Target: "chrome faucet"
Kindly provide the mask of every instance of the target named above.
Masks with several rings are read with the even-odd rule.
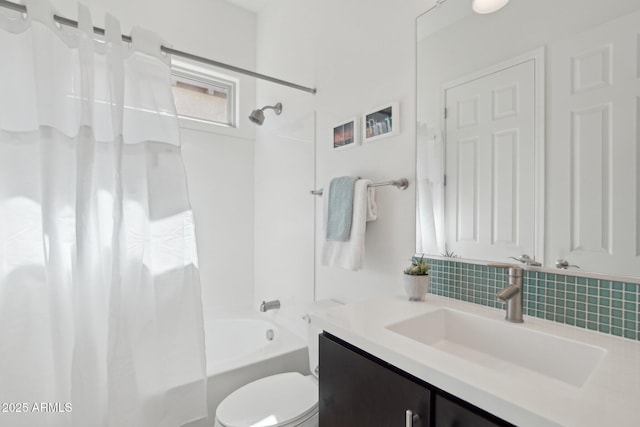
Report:
[[[273,300],[271,301],[264,301],[260,304],[259,308],[260,312],[265,312],[269,310],[276,309],[280,309],[281,305],[279,300]]]
[[[496,295],[499,300],[507,303],[506,308],[506,314],[505,319],[510,322],[517,323],[523,323],[523,269],[519,266],[508,264],[489,264],[490,267],[503,268],[508,269],[508,286]]]

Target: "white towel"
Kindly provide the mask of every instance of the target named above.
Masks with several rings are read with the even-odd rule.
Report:
[[[333,266],[356,271],[362,268],[364,259],[365,245],[365,236],[366,222],[377,219],[377,205],[375,199],[375,188],[369,186],[372,182],[366,179],[361,179],[356,182],[354,191],[353,204],[353,215],[349,240],[344,242],[330,241],[324,238],[321,253],[321,265]],[[326,227],[328,215],[328,194],[324,194],[323,200],[324,204],[324,231],[323,236],[326,236]]]

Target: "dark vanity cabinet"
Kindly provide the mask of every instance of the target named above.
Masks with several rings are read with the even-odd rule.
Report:
[[[483,427],[512,426],[512,424],[506,422],[473,406],[466,402],[461,401],[452,397],[446,397],[442,394],[436,393],[435,398],[434,425],[440,427]]]
[[[381,361],[360,355],[355,348],[351,348],[324,333],[320,338],[320,372],[319,427],[395,426],[404,426],[406,422],[406,410],[411,411],[420,418],[412,425],[423,427],[430,427],[429,418],[431,407],[431,391],[424,385],[403,376]]]
[[[319,427],[393,427],[397,426],[432,427],[502,427],[511,425],[418,379],[387,363],[325,332],[320,337],[320,364]]]

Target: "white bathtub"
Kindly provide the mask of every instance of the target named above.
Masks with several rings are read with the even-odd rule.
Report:
[[[214,425],[216,407],[227,395],[241,386],[262,377],[284,372],[297,371],[305,374],[309,373],[307,346],[305,340],[270,320],[268,315],[256,312],[235,313],[223,318],[212,319],[205,322],[205,333],[207,357],[208,391],[208,401],[209,421],[190,423],[187,427],[209,427]],[[269,340],[266,334],[273,335],[273,339]]]

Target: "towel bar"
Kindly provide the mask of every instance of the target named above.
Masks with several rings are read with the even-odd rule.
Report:
[[[404,190],[408,188],[409,184],[408,180],[405,178],[400,178],[402,179],[388,181],[384,182],[374,183],[370,184],[370,187],[390,186],[392,185],[396,187],[401,190]],[[316,190],[311,190],[309,194],[320,196],[323,194],[323,189]]]

